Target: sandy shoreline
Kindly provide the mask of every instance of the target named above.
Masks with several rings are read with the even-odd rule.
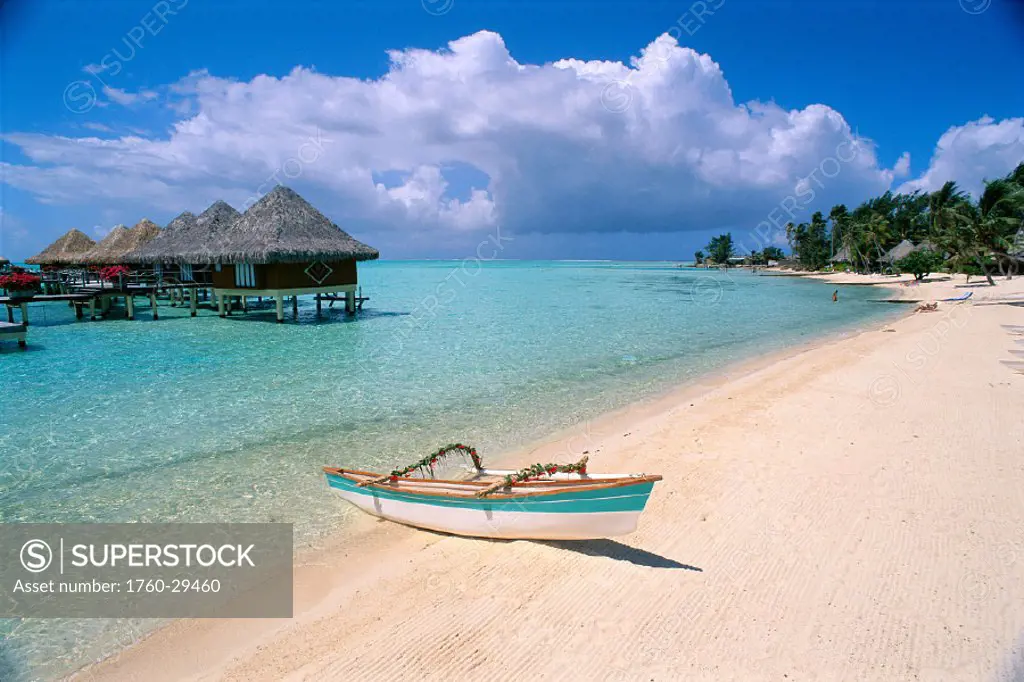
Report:
[[[615,412],[521,452],[521,461],[576,458],[588,450],[593,470],[649,471],[664,474],[634,536],[586,543],[490,542],[435,535],[352,514],[340,535],[296,569],[295,618],[290,621],[179,621],[77,677],[90,680],[271,679],[780,679],[993,680],[1015,662],[1024,671],[1024,380],[1001,363],[1014,343],[1000,324],[1024,324],[1024,307],[986,304],[1024,299],[1024,279],[965,289],[962,279],[902,287],[890,280],[883,284],[900,297],[934,301],[975,291],[969,304],[940,304],[938,313],[912,315],[864,332],[742,365],[644,404]]]

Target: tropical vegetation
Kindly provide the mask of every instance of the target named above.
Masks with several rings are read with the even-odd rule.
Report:
[[[932,193],[895,194],[890,191],[867,200],[852,210],[841,204],[832,207],[827,217],[817,211],[808,223],[788,223],[786,235],[795,258],[804,269],[819,270],[835,262],[843,262],[857,272],[902,271],[915,273],[944,269],[954,272],[981,275],[992,285],[995,273],[1011,276],[1024,267],[1024,162],[1004,177],[987,182],[980,196],[974,199],[951,180]],[[901,259],[887,257],[890,251],[905,240],[915,245],[915,251]]]
[[[928,249],[923,249],[913,252],[895,262],[900,272],[909,273],[914,275],[916,280],[922,280],[934,271],[938,271],[944,265],[944,259],[941,253]]]
[[[706,260],[707,259],[724,266],[728,266],[728,262],[730,258],[734,257],[736,252],[731,233],[727,233],[712,238],[706,248],[707,252]]]

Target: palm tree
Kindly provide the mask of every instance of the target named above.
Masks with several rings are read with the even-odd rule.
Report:
[[[953,230],[962,219],[963,206],[969,201],[966,194],[960,189],[954,181],[948,181],[938,190],[928,196],[928,209],[932,239],[941,239],[943,232]]]
[[[831,247],[830,258],[835,256],[835,244],[838,237],[842,245],[844,223],[848,220],[849,215],[847,207],[843,204],[833,205],[830,211],[828,218],[831,223],[830,239]]]
[[[861,244],[865,251],[873,247],[875,251],[875,260],[880,260],[887,250],[883,246],[890,242],[892,235],[890,228],[890,223],[886,215],[875,211],[862,226]]]
[[[972,228],[976,242],[980,248],[994,255],[1001,268],[1007,266],[1008,277],[1012,277],[1012,271],[1015,260],[1010,255],[1014,248],[1014,239],[1021,224],[1020,213],[1024,208],[1024,188],[1008,180],[1000,179],[988,183],[979,200],[976,210],[972,212]],[[986,270],[986,275],[991,285],[994,283]]]

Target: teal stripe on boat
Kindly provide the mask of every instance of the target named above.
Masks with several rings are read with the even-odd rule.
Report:
[[[475,509],[486,511],[512,511],[524,513],[587,513],[621,511],[642,511],[653,486],[653,482],[642,483],[628,486],[541,496],[499,500],[484,498],[450,498],[365,487],[360,487],[350,480],[327,473],[329,485],[340,490],[379,498],[433,506]]]
[[[578,491],[572,491],[522,498],[527,499],[552,502],[556,501],[577,500],[612,497],[639,494],[649,494],[653,487],[654,481],[650,481],[626,486],[595,488]],[[336,480],[343,485],[358,492],[367,490],[367,488],[359,487],[357,483],[347,478],[326,472],[327,480]],[[374,488],[379,492],[383,492],[420,497],[417,493],[388,488]]]

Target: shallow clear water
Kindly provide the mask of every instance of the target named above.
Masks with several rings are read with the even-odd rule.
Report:
[[[319,468],[325,464],[382,468],[404,463],[454,439],[476,444],[487,457],[742,359],[892,314],[867,287],[846,287],[833,305],[830,285],[806,280],[677,268],[671,264],[434,261],[361,264],[360,281],[371,301],[359,316],[346,320],[340,303],[317,319],[311,296],[301,302],[299,323],[276,324],[272,307],[223,320],[207,309],[194,320],[183,310],[161,305],[159,322],[139,303],[134,323],[114,314],[107,321],[77,322],[64,304],[32,305],[29,352],[7,343],[0,347],[0,379],[7,397],[0,404],[0,522],[294,521],[300,544],[325,532],[340,513],[342,503],[325,490]],[[51,677],[107,652],[152,623],[9,621],[0,627],[17,631],[0,648],[0,679]]]

